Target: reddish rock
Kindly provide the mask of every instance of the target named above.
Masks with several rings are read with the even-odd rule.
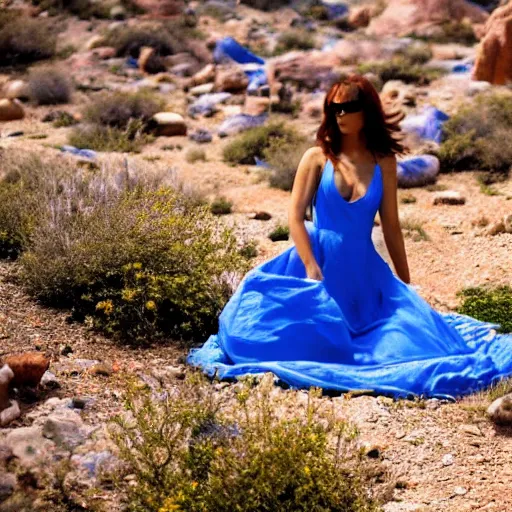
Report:
[[[372,10],[371,6],[367,5],[363,5],[355,8],[351,10],[349,16],[348,21],[350,25],[356,28],[361,28],[366,27],[369,25],[372,15]]]
[[[230,92],[235,93],[245,91],[248,85],[249,81],[247,76],[241,68],[234,66],[218,66],[217,68],[215,80],[215,89],[220,92]]]
[[[91,51],[92,55],[96,57],[101,60],[105,60],[110,59],[115,57],[116,53],[116,52],[115,48],[106,46],[102,46],[104,47],[97,47],[95,48]]]
[[[16,120],[23,119],[25,114],[23,108],[17,99],[12,100],[8,99],[0,99],[0,122],[5,121],[11,121]]]
[[[4,358],[2,362],[10,367],[14,373],[14,377],[11,382],[11,386],[16,386],[25,385],[33,387],[38,385],[43,375],[48,369],[51,361],[39,352],[27,352],[22,354],[12,355]]]
[[[488,19],[489,15],[482,7],[465,0],[389,0],[386,8],[381,15],[373,19],[367,29],[368,34],[381,37],[394,36],[405,36],[410,34],[423,35],[431,33],[433,28],[445,22],[460,22],[466,18],[473,23],[483,23]]]
[[[473,73],[473,79],[482,81],[486,81],[495,84],[502,85],[512,81],[512,1],[509,1],[507,4],[495,10],[487,22],[484,29],[484,35],[479,47]]]
[[[155,52],[154,48],[148,47],[143,47],[140,51],[138,62],[140,71],[150,74],[154,74],[159,73],[166,70],[165,61]]]

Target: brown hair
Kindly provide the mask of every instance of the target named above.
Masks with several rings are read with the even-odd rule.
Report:
[[[406,151],[400,139],[401,133],[397,122],[390,120],[390,116],[384,111],[379,95],[369,80],[359,74],[352,74],[333,84],[327,93],[324,101],[322,122],[316,134],[317,144],[322,147],[324,154],[335,163],[339,160],[337,156],[341,150],[342,134],[339,129],[331,104],[338,93],[347,90],[356,90],[358,98],[362,103],[364,118],[364,124],[363,131],[366,139],[367,147],[372,153],[382,156],[393,154],[402,154]]]

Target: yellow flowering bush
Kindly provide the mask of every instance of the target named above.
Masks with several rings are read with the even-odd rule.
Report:
[[[321,389],[311,388],[306,396],[297,390],[275,396],[273,374],[267,373],[260,380],[250,377],[243,378],[234,386],[235,396],[220,395],[201,372],[190,372],[181,386],[165,394],[154,394],[147,388],[143,392],[133,385],[128,388],[126,402],[130,417],[116,415],[109,427],[110,434],[118,448],[120,457],[127,463],[126,471],[137,476],[135,486],[126,486],[122,473],[118,475],[119,484],[125,489],[127,510],[133,512],[222,512],[287,511],[378,512],[390,483],[379,487],[385,472],[378,461],[367,457],[355,443],[358,433],[356,427],[335,416],[328,399],[321,399]],[[281,413],[286,407],[289,414]]]

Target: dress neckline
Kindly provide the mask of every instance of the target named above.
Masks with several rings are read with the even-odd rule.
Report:
[[[350,205],[354,204],[361,201],[363,199],[368,195],[373,184],[375,180],[377,172],[377,168],[381,168],[378,162],[376,162],[373,169],[373,173],[372,178],[366,190],[365,194],[353,201],[347,201],[341,194],[336,185],[334,181],[334,168],[332,163],[329,158],[328,160],[331,166],[331,179],[332,185],[335,190],[337,194],[345,204]]]

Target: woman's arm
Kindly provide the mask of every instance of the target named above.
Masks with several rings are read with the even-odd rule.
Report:
[[[322,277],[312,249],[310,239],[304,223],[304,218],[306,210],[315,192],[316,187],[319,174],[322,168],[323,153],[320,147],[310,147],[303,155],[298,166],[293,185],[288,211],[288,222],[290,233],[295,245],[298,254],[305,266],[308,277],[319,279]]]
[[[397,274],[403,282],[410,284],[410,276],[402,232],[399,219],[397,199],[397,164],[396,157],[393,155],[381,159],[379,162],[382,170],[383,186],[383,196],[379,211],[380,219],[385,242],[390,256],[392,260]]]

